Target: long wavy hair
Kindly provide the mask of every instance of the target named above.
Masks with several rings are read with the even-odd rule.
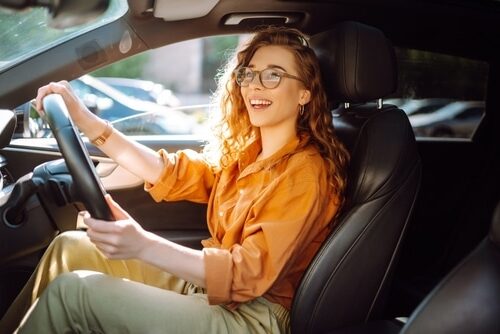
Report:
[[[267,27],[256,32],[253,37],[227,64],[224,71],[218,76],[218,90],[214,96],[219,102],[220,110],[213,129],[213,137],[205,148],[205,152],[219,168],[223,168],[238,160],[241,152],[250,142],[260,137],[259,129],[251,124],[240,89],[235,80],[234,70],[242,66],[247,66],[258,49],[264,46],[272,45],[285,47],[293,53],[298,74],[311,94],[311,101],[304,106],[304,112],[298,116],[296,126],[297,134],[301,139],[300,149],[308,145],[314,145],[320,153],[327,166],[328,181],[334,193],[339,200],[341,205],[344,201],[344,193],[347,181],[346,168],[349,159],[349,155],[343,144],[337,139],[332,120],[332,114],[328,106],[326,94],[323,88],[318,61],[314,51],[309,47],[308,38],[297,29],[277,27]]]

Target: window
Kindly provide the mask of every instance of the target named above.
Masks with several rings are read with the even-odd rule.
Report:
[[[87,31],[110,22],[125,14],[128,9],[127,4],[125,0],[112,0],[104,15],[98,19],[84,25],[71,28],[61,29],[55,29],[48,26],[48,11],[43,8],[34,8],[29,10],[29,12],[12,12],[0,10],[0,38],[3,44],[0,50],[0,72],[46,49],[82,34]]]
[[[110,121],[115,128],[128,135],[193,135],[203,138],[208,130],[207,116],[212,109],[210,98],[216,87],[215,79],[219,70],[233,53],[238,44],[245,39],[245,35],[229,35],[189,40],[142,53],[103,68],[71,81],[74,91],[89,109],[100,117]],[[50,129],[39,119],[29,121],[29,130],[15,137],[51,137]],[[15,109],[20,112],[26,111],[30,104],[26,104]],[[30,115],[37,117],[36,111]]]
[[[485,108],[484,103],[486,92],[488,69],[488,64],[484,62],[424,51],[410,49],[396,48],[399,70],[399,84],[398,91],[388,99],[387,103],[395,104],[407,114],[417,137],[432,137],[471,138],[480,121]]]

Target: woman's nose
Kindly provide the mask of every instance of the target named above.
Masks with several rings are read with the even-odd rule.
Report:
[[[255,73],[254,77],[252,79],[249,84],[249,87],[256,88],[263,88],[262,84],[260,80],[260,73]]]

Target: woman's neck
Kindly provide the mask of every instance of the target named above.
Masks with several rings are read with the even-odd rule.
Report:
[[[282,129],[279,131],[274,131],[274,129],[265,128],[261,128],[260,131],[262,147],[262,150],[257,159],[258,160],[266,159],[275,153],[293,139],[297,137],[296,133],[295,128],[290,131],[282,131]]]

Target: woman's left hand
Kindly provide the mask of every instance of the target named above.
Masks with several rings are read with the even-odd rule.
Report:
[[[111,209],[116,221],[106,221],[92,218],[87,212],[84,217],[84,222],[88,227],[87,234],[90,239],[105,256],[111,259],[127,259],[138,258],[142,250],[150,243],[149,232],[145,231],[133,218],[112,199],[110,195],[106,195],[106,200]]]

